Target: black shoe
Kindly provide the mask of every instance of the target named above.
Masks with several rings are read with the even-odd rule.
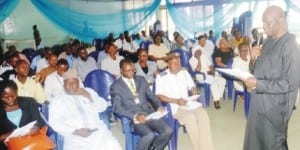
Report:
[[[219,101],[215,101],[214,104],[215,109],[220,109],[221,107],[220,106],[220,102]]]
[[[293,106],[293,110],[296,110],[296,106]]]

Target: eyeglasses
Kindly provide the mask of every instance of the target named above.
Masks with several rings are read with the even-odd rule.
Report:
[[[134,72],[132,73],[136,72],[136,69],[129,69],[127,70],[121,70],[124,72]]]

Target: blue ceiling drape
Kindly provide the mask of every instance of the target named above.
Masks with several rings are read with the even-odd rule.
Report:
[[[0,3],[0,23],[2,23],[11,13],[16,7],[19,2],[19,0],[1,0]]]
[[[122,33],[123,31],[127,30],[131,33],[135,33],[139,31],[147,22],[156,11],[159,8],[161,0],[141,0],[137,1],[133,0],[123,1],[93,1],[90,2],[86,1],[82,1],[62,0],[60,1],[56,0],[30,0],[38,10],[51,21],[66,32],[79,39],[87,42],[91,42],[95,38],[103,38],[107,36],[109,32],[116,34]]]

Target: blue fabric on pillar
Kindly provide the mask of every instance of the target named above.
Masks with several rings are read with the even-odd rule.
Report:
[[[142,29],[146,23],[156,11],[159,8],[161,0],[145,0],[137,1],[133,0],[123,1],[86,1],[58,0],[31,0],[34,6],[51,21],[59,27],[73,36],[87,42],[92,42],[96,38],[104,38],[111,32],[117,35],[127,30],[131,33],[135,33]]]
[[[19,2],[19,0],[2,0],[0,3],[0,23],[2,23],[11,13],[16,7]]]

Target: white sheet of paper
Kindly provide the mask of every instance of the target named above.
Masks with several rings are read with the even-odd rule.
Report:
[[[29,123],[28,124],[20,128],[15,129],[5,140],[5,142],[9,141],[9,139],[14,137],[23,136],[29,133],[30,133],[30,131],[36,123],[38,121],[33,121]]]
[[[157,119],[159,119],[164,116],[169,112],[165,110],[165,111],[162,112],[158,111],[152,113],[148,115],[147,114],[146,120]]]
[[[183,108],[185,110],[192,110],[198,108],[198,107],[202,107],[202,104],[196,101],[188,101],[185,106],[181,106],[181,108]]]
[[[220,68],[216,68],[217,71],[221,72],[234,77],[242,80],[245,80],[250,77],[254,77],[251,73],[239,70],[240,69],[228,69]]]

